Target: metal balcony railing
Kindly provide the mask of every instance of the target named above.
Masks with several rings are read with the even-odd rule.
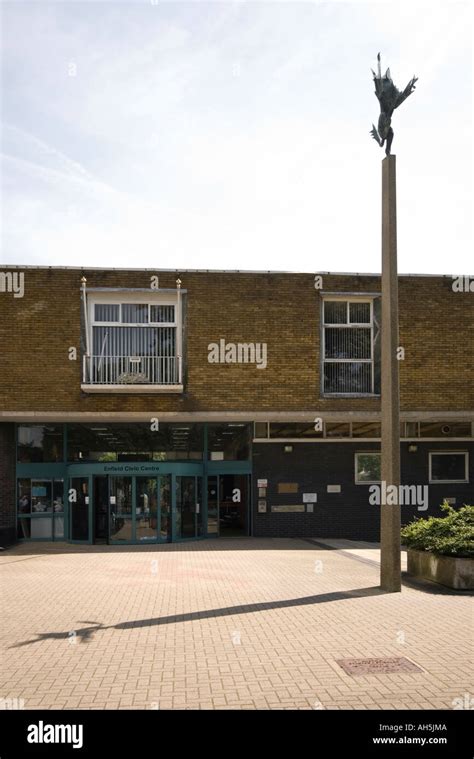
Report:
[[[85,355],[83,359],[83,380],[84,384],[101,385],[174,385],[181,384],[181,359],[176,356],[169,357],[145,356],[101,356],[97,355],[89,356]]]

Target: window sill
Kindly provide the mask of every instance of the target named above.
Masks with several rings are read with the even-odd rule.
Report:
[[[442,486],[447,485],[468,484],[469,484],[469,480],[467,479],[463,479],[465,480],[429,480],[429,485],[440,485]]]
[[[320,397],[324,399],[327,398],[381,398],[381,393],[322,393]]]
[[[108,394],[112,393],[127,394],[167,394],[178,394],[183,393],[184,389],[183,384],[169,385],[139,384],[134,385],[114,384],[103,385],[95,384],[81,384],[81,390],[86,393],[97,394]]]

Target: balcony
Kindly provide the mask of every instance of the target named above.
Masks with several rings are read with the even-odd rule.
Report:
[[[81,389],[86,393],[183,393],[182,374],[182,358],[175,356],[133,356],[83,355],[83,375]]]

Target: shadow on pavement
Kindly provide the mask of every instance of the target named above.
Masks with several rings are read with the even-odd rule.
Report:
[[[21,642],[9,647],[16,648],[48,640],[76,638],[85,643],[90,641],[95,632],[102,630],[125,630],[182,623],[192,621],[251,613],[256,613],[269,610],[303,606],[386,594],[378,587],[369,587],[344,591],[338,591],[292,599],[254,603],[165,616],[124,622],[104,627],[101,623],[86,621],[87,627],[76,629],[68,633],[60,632],[38,633],[34,639]]]

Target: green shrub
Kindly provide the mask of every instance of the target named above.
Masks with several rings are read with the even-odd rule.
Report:
[[[446,513],[446,517],[431,517],[427,519],[419,518],[402,528],[401,534],[404,545],[410,548],[423,551],[428,551],[438,554],[459,557],[474,557],[474,506],[466,505],[457,510],[452,507],[445,501],[441,507]]]

